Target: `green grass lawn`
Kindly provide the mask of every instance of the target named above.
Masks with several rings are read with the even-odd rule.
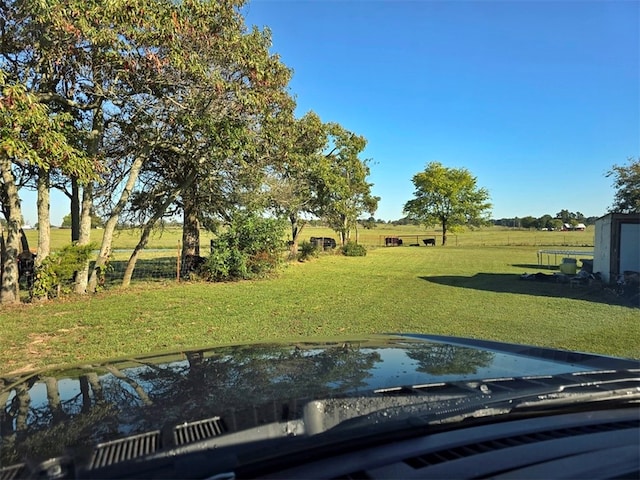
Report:
[[[617,299],[601,289],[522,281],[519,274],[536,272],[536,246],[454,246],[448,247],[372,248],[366,257],[345,257],[338,255],[325,255],[306,263],[291,263],[277,279],[232,283],[177,283],[173,281],[135,284],[129,291],[110,289],[97,295],[3,308],[0,314],[0,374],[58,364],[69,364],[142,353],[209,345],[272,340],[334,337],[387,332],[413,332],[465,336],[640,358],[640,314],[638,309],[616,304]]]

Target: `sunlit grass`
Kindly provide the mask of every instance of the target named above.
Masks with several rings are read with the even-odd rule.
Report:
[[[131,290],[111,289],[100,294],[66,300],[4,308],[0,314],[0,372],[42,367],[49,364],[86,362],[109,357],[209,345],[271,340],[294,340],[389,332],[417,332],[481,338],[640,358],[640,326],[638,309],[616,304],[617,299],[599,289],[571,288],[565,284],[525,282],[518,277],[536,262],[536,247],[371,248],[366,257],[323,256],[310,262],[290,264],[277,279],[234,283],[177,283],[173,281],[135,284]]]

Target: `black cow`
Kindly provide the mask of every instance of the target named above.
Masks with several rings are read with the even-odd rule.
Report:
[[[18,271],[19,279],[24,278],[29,286],[31,286],[33,282],[34,273],[35,267],[35,261],[36,255],[28,251],[24,251],[18,255]]]
[[[318,248],[322,248],[326,250],[336,248],[336,242],[334,238],[328,237],[310,237],[310,243],[314,244]]]
[[[425,246],[435,246],[436,244],[435,238],[426,238],[428,239],[423,239],[423,244],[424,242]]]

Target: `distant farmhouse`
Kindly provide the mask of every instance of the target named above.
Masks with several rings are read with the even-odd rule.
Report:
[[[577,231],[583,231],[586,229],[586,225],[583,223],[579,223],[576,225],[572,225],[568,223],[564,223],[562,229],[564,231],[568,231],[572,230]]]

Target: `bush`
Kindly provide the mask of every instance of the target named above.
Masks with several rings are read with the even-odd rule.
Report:
[[[298,258],[298,261],[303,262],[313,257],[318,257],[318,250],[316,244],[313,244],[307,241],[303,241],[299,246],[297,258]]]
[[[91,244],[89,245],[68,245],[58,252],[51,255],[44,260],[40,266],[35,268],[33,285],[30,292],[31,298],[54,298],[71,292],[75,279],[76,272],[82,269],[88,260],[95,245]]]
[[[228,229],[212,242],[212,252],[202,267],[199,273],[206,279],[212,281],[218,281],[248,279],[267,275],[276,269],[282,260],[282,254],[287,247],[283,240],[285,225],[281,220],[270,218],[265,218],[255,214],[243,212],[236,215]]]
[[[350,240],[347,244],[342,247],[342,251],[343,255],[348,256],[366,256],[367,249],[364,246],[351,241]]]

